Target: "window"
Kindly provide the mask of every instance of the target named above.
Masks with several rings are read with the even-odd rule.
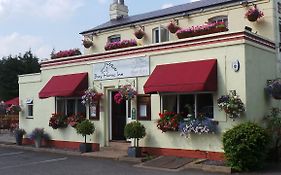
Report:
[[[280,48],[281,43],[280,45],[281,41],[281,18],[279,18],[279,52],[281,52],[281,46]]]
[[[211,18],[207,21],[210,23],[219,22],[224,22],[227,27],[228,25],[228,17],[226,16],[217,16],[215,17]]]
[[[33,118],[33,100],[32,99],[28,99],[26,100],[27,108],[27,118]]]
[[[184,116],[186,116],[189,114],[196,116],[200,113],[205,115],[206,117],[213,118],[213,95],[209,93],[204,93],[200,94],[172,94],[162,95],[161,97],[162,109],[163,113],[165,111],[180,113]]]
[[[121,36],[119,35],[113,35],[108,37],[108,42],[110,43],[114,42],[118,42],[121,41]]]
[[[90,106],[89,111],[90,109],[90,115],[89,119],[94,120],[99,120],[100,116],[100,102],[97,102],[94,106]]]
[[[80,102],[82,101],[81,98],[56,98],[56,112],[64,114],[68,116],[73,115],[78,113],[83,115],[86,116],[86,107]]]
[[[159,43],[169,41],[169,32],[166,28],[162,27],[156,27],[158,28],[154,28],[152,31],[153,33],[152,37],[153,35],[153,43]]]
[[[151,96],[149,95],[138,95],[137,98],[137,111],[138,111],[137,115],[137,119],[140,120],[151,120]]]

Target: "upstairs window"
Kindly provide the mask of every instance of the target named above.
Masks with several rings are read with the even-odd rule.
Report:
[[[166,28],[162,27],[156,27],[158,28],[154,28],[152,31],[153,35],[152,34],[153,38],[153,43],[159,43],[169,41],[169,32]]]
[[[215,16],[217,17],[213,17],[208,20],[209,23],[220,22],[224,22],[227,27],[228,25],[228,16]]]
[[[121,35],[113,35],[108,37],[108,42],[110,43],[117,42],[121,41]]]

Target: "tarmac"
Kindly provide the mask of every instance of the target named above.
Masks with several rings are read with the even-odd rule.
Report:
[[[83,153],[78,152],[80,151],[71,150],[53,149],[55,148],[46,147],[36,148],[32,145],[22,145],[20,146],[15,144],[15,140],[13,135],[9,131],[5,131],[1,130],[0,135],[0,147],[10,148],[40,152],[46,152],[60,154],[75,156],[81,156],[97,158],[104,159],[111,159],[119,161],[124,161],[133,163],[137,167],[145,168],[150,169],[170,171],[175,172],[180,171],[186,169],[194,169],[201,170],[206,172],[219,173],[229,174],[235,172],[231,168],[225,165],[216,164],[205,164],[206,159],[195,159],[174,157],[168,156],[137,158],[132,157],[128,157],[125,149],[119,149],[113,148],[117,146],[113,146],[112,148],[101,148],[101,150],[97,152]],[[279,173],[279,168],[277,168],[278,175],[281,174],[281,168]],[[276,167],[273,171],[276,172]],[[277,167],[280,167],[278,164]],[[146,161],[143,160],[146,159]]]

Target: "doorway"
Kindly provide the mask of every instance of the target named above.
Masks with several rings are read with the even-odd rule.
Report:
[[[113,142],[115,139],[116,141],[121,140],[125,140],[124,131],[124,130],[126,123],[126,101],[124,100],[119,104],[117,104],[114,100],[114,96],[119,92],[115,91],[112,91],[111,96],[111,118],[112,116],[111,123],[111,128],[112,126],[111,132]]]

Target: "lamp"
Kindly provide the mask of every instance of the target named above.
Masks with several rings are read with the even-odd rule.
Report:
[[[245,30],[251,32],[252,32],[252,28],[248,26],[245,26]]]
[[[245,1],[241,1],[240,4],[241,6],[246,7],[247,7],[249,3],[248,0],[243,0]]]

